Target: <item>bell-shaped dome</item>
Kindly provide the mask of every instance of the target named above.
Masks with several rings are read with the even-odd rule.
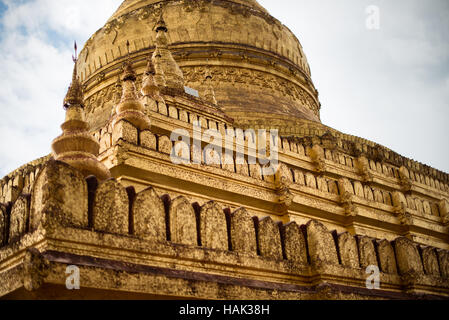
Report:
[[[318,100],[318,93],[312,82],[308,63],[299,41],[291,31],[274,18],[255,0],[126,0],[104,26],[89,39],[80,55],[79,64],[79,74],[85,87],[89,122],[95,127],[103,125],[110,115],[117,76],[128,53],[126,44],[129,40],[131,58],[139,76],[144,74],[147,58],[155,50],[156,34],[153,29],[162,15],[168,28],[169,47],[184,76],[185,85],[199,91],[201,97],[212,86],[218,104],[226,114],[234,119],[237,125],[244,127],[254,126],[270,128],[293,126],[295,121],[304,119],[320,123],[320,104]],[[212,75],[207,82],[205,76],[208,72]]]
[[[134,10],[138,9],[144,6],[161,2],[161,0],[125,0],[120,6],[116,12],[111,18],[110,20],[114,19]],[[254,0],[233,0],[233,2],[245,5],[253,9],[262,11],[268,13],[263,7]]]

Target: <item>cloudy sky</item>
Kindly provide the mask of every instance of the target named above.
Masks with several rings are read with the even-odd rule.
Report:
[[[341,131],[373,140],[401,154],[449,173],[449,109],[449,0],[259,0],[260,4],[292,30],[300,39],[310,63],[314,82],[320,93],[323,123]],[[70,81],[72,66],[71,59],[73,40],[77,39],[80,48],[91,35],[101,27],[122,1],[120,0],[0,0],[0,151],[0,177],[5,175],[21,165],[49,153],[51,140],[61,133],[60,126],[64,117],[62,101]],[[378,22],[374,13],[377,8],[379,13]]]

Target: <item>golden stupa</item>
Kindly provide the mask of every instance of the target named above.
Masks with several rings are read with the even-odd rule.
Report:
[[[299,40],[254,0],[126,0],[102,28],[89,39],[77,58],[72,83],[64,103],[67,113],[62,135],[53,141],[53,154],[29,163],[0,180],[0,296],[6,299],[122,299],[126,298],[263,299],[449,299],[449,175],[403,156],[374,142],[342,133],[321,123],[318,93],[311,78],[310,68]]]
[[[270,128],[274,124],[281,129],[281,133],[291,134],[306,120],[320,122],[320,104],[318,100],[318,93],[312,82],[308,63],[299,41],[291,31],[274,18],[255,1],[215,1],[211,2],[195,1],[145,1],[125,1],[102,29],[96,32],[89,40],[80,55],[79,74],[86,86],[86,100],[92,101],[89,110],[92,114],[92,126],[102,126],[109,115],[110,106],[98,97],[108,93],[104,88],[115,84],[115,74],[122,65],[127,41],[131,43],[132,54],[138,74],[143,74],[146,57],[155,49],[157,33],[153,32],[161,14],[170,30],[168,34],[171,49],[184,75],[185,85],[199,90],[201,94],[205,90],[204,75],[208,67],[212,73],[216,97],[226,114],[237,120],[240,127],[252,127],[257,126]]]

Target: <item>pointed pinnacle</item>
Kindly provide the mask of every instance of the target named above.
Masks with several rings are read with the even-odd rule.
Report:
[[[168,30],[164,18],[163,20],[163,15],[161,12],[161,14],[157,23],[156,22],[155,31],[157,32],[162,31],[167,32]]]

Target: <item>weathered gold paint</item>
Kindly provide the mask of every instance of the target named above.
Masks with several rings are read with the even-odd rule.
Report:
[[[79,105],[68,109],[69,136],[64,138],[63,151],[80,153],[75,166],[63,156],[58,162],[48,156],[21,167],[0,181],[0,295],[7,299],[92,298],[309,299],[380,299],[449,298],[449,178],[447,174],[401,156],[376,143],[342,133],[320,123],[318,95],[310,78],[310,69],[298,40],[288,29],[273,18],[255,1],[170,1],[126,0],[106,24],[89,39],[79,57],[77,72],[84,85],[84,100],[79,98],[79,85],[69,91],[67,102]],[[218,129],[221,133],[234,128],[278,128],[281,135],[278,140],[280,166],[275,176],[265,175],[259,164],[234,164],[236,155],[223,157],[232,162],[221,165],[174,165],[169,157],[173,146],[169,134],[180,127],[191,134],[194,120],[198,120],[204,129]],[[79,265],[81,274],[81,291],[65,290],[66,266]],[[375,294],[366,288],[366,268],[370,265],[379,266],[381,273],[381,290]],[[200,98],[182,92],[183,84],[200,91]],[[107,175],[85,178],[92,172],[92,162]],[[234,139],[232,147],[243,145],[248,154],[249,137],[244,140]],[[94,143],[86,143],[85,132],[90,132]],[[72,133],[78,127],[84,135]],[[191,155],[199,152],[192,147]],[[110,172],[113,179],[105,180]]]

